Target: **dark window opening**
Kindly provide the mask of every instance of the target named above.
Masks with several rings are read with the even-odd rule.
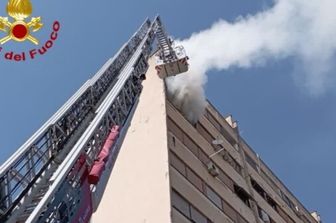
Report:
[[[277,210],[277,204],[270,196],[266,195],[266,200],[269,205],[274,209]]]
[[[262,196],[273,209],[277,210],[277,205],[276,203],[264,190],[255,180],[251,179],[251,182],[252,186],[257,193]]]
[[[251,207],[250,202],[250,196],[244,189],[237,185],[234,185],[234,190],[237,196],[249,207]]]
[[[256,192],[260,195],[265,199],[266,197],[266,193],[263,189],[255,180],[251,179],[251,182],[252,186]]]

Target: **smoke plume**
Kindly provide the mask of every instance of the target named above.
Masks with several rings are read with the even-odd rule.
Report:
[[[167,79],[169,95],[172,99],[173,103],[180,108],[190,121],[195,122],[203,112],[206,102],[203,88],[207,81],[206,73],[211,70],[223,70],[233,67],[248,68],[254,66],[264,66],[268,60],[280,60],[291,56],[295,62],[295,78],[311,95],[316,96],[325,92],[335,76],[333,72],[336,48],[336,0],[276,0],[271,8],[254,15],[237,18],[235,22],[231,23],[222,19],[213,24],[211,28],[192,34],[190,38],[178,42],[185,47],[190,60],[190,71],[186,74]]]

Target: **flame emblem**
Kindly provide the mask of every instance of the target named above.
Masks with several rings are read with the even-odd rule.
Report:
[[[33,9],[30,0],[9,0],[7,6],[7,11],[8,15],[14,19],[13,23],[9,21],[8,17],[0,17],[0,31],[6,32],[8,34],[0,40],[0,44],[4,44],[10,40],[13,40],[18,42],[22,42],[28,40],[37,45],[38,45],[39,41],[30,34],[33,32],[35,32],[41,29],[43,25],[41,22],[41,17],[32,17],[30,22],[26,23],[24,20],[31,16]]]

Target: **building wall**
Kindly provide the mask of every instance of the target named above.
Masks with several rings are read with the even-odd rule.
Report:
[[[287,189],[260,159],[238,134],[237,124],[233,121],[231,116],[223,118],[217,110],[209,103],[204,116],[194,125],[188,122],[171,103],[167,102],[168,145],[170,152],[170,172],[172,191],[178,198],[172,198],[173,214],[173,222],[191,222],[185,219],[193,219],[192,210],[196,209],[207,218],[207,222],[237,222],[241,223],[250,222],[274,222],[278,223],[305,222],[316,222],[302,205]],[[209,172],[207,166],[210,162],[218,168],[219,176],[212,176]],[[189,213],[184,211],[185,203],[189,203]],[[212,145],[215,139],[222,141],[220,145]],[[273,182],[275,190],[269,185],[269,181]],[[203,217],[195,222],[205,222]],[[290,201],[285,202],[283,197],[287,197]],[[211,155],[218,151],[222,151],[216,155]]]
[[[253,177],[258,178],[258,184],[261,184],[263,188],[270,197],[276,201],[277,205],[277,213],[280,213],[283,219],[287,222],[316,222],[316,221],[300,202],[274,174],[270,169],[257,155],[248,145],[243,139],[239,139],[239,147],[243,150],[245,163],[247,164],[247,171],[248,175]],[[215,108],[209,103],[208,110],[210,114],[214,115],[219,122],[223,125],[228,125]],[[259,193],[253,193],[257,195],[255,197],[257,200]],[[271,205],[265,206],[264,204],[264,208],[269,208]],[[258,204],[266,200],[264,198],[262,201],[258,202]],[[274,218],[276,218],[277,214],[273,214]],[[248,162],[249,158],[253,162]],[[271,213],[274,209],[270,211]]]
[[[239,184],[246,188],[245,181],[243,178],[233,167],[218,156],[213,157],[213,162],[220,166],[222,170],[220,176],[216,178],[209,174],[206,166],[210,159],[208,158],[213,152],[212,148],[208,141],[198,133],[197,129],[193,126],[168,102],[167,108],[168,120],[168,143],[170,150],[171,176],[172,189],[181,195],[200,211],[212,222],[244,222],[254,222],[255,217],[251,209],[233,193],[234,187],[232,178],[235,178]],[[178,168],[174,164],[174,157],[184,164]],[[195,187],[195,181],[201,181],[201,186]],[[191,172],[197,175],[197,180],[193,180]],[[184,167],[188,170],[183,171]]]
[[[144,87],[140,98],[139,103],[132,120],[113,170],[109,178],[102,198],[97,209],[92,218],[92,223],[120,222],[131,223],[167,223],[171,222],[170,207],[170,192],[168,170],[168,158],[167,143],[165,98],[163,81],[157,77],[156,73],[152,65],[147,74],[147,80],[143,82]]]
[[[166,99],[163,81],[158,78],[152,66],[150,66],[140,99],[112,173],[106,177],[106,188],[100,189],[97,203],[98,207],[92,218],[92,222],[126,222],[163,223],[167,222],[180,223],[260,223],[267,222],[263,217],[269,217],[269,223],[316,223],[304,206],[299,202],[239,135],[237,124],[230,115],[225,118],[209,103],[203,117],[195,125],[188,122],[178,110]],[[210,174],[208,168],[209,164],[216,168],[217,174]],[[215,139],[222,142],[218,145],[212,144]]]

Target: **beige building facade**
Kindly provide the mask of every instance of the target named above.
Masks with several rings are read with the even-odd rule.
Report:
[[[166,97],[164,82],[158,78],[152,65],[148,72],[143,91],[115,164],[107,173],[105,187],[97,189],[96,202],[96,211],[92,218],[92,222],[163,223],[188,223],[192,222],[201,223],[318,223],[315,219],[295,197],[239,135],[238,126],[231,116],[223,117],[209,101],[205,113],[197,124],[190,123]]]

